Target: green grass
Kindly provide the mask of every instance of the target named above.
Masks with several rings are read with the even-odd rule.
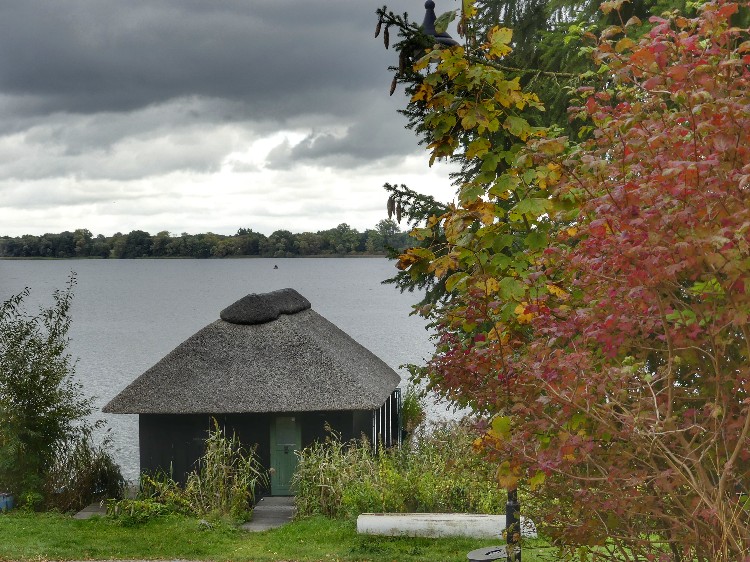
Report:
[[[468,551],[491,544],[493,540],[372,537],[357,535],[354,521],[339,521],[316,517],[296,521],[277,529],[260,533],[249,533],[221,522],[213,522],[208,530],[196,519],[179,516],[158,517],[138,526],[124,527],[111,519],[95,517],[87,520],[76,520],[69,516],[53,514],[30,514],[15,511],[0,516],[0,560],[169,559],[247,561],[295,561],[364,561],[379,562],[424,561],[465,562]],[[529,541],[523,557],[524,562],[549,562],[555,559],[553,550],[544,547],[543,541]]]

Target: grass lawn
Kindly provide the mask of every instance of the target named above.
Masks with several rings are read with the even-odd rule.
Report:
[[[212,527],[207,528],[195,519],[176,516],[160,517],[136,526],[124,527],[111,519],[95,517],[87,520],[75,520],[69,516],[53,514],[32,514],[16,511],[0,515],[0,560],[36,560],[137,559],[181,559],[185,560],[270,561],[368,561],[377,562],[424,561],[465,562],[469,551],[492,544],[491,540],[402,538],[359,536],[357,532],[353,521],[336,521],[318,517],[296,521],[277,529],[260,533],[249,533],[220,522],[211,523]],[[541,541],[527,541],[524,551],[524,562],[549,562],[554,559],[554,552]]]

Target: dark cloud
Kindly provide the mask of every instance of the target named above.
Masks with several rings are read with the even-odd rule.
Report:
[[[244,2],[225,0],[127,0],[44,2],[18,2],[3,1],[0,16],[0,87],[8,95],[34,97],[36,111],[90,113],[105,111],[127,111],[179,97],[194,95],[240,101],[245,111],[277,119],[334,108],[348,114],[357,109],[357,94],[381,81],[387,55],[372,37],[375,4],[349,0],[326,0],[322,2],[303,2],[287,0],[259,0]]]
[[[416,139],[412,133],[404,130],[405,119],[396,114],[397,107],[393,99],[373,93],[368,97],[368,105],[357,119],[349,122],[344,126],[336,127],[335,121],[328,126],[324,121],[316,127],[301,141],[293,145],[287,141],[276,147],[268,156],[268,166],[273,169],[283,169],[298,165],[315,163],[336,168],[351,168],[389,157],[413,153],[416,146]]]
[[[427,181],[426,157],[397,111],[405,102],[402,95],[387,96],[391,77],[387,67],[395,63],[395,53],[373,37],[376,3],[369,0],[125,0],[0,0],[0,221],[5,235],[84,227],[105,232],[113,230],[231,231],[242,225],[269,232],[293,219],[296,228],[319,229],[347,222],[360,228],[372,226],[383,216],[383,181]],[[388,7],[398,12],[424,10],[421,0],[393,0]]]

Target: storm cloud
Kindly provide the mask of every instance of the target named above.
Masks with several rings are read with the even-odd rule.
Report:
[[[196,224],[194,210],[206,207],[200,191],[212,186],[212,211],[234,217],[237,203],[248,206],[241,226],[272,222],[280,216],[296,217],[300,225],[320,220],[319,229],[347,221],[359,228],[373,226],[382,216],[382,182],[421,177],[413,170],[414,155],[423,155],[425,179],[450,194],[449,181],[426,167],[426,156],[396,110],[405,103],[403,96],[388,97],[389,73],[395,54],[372,37],[377,3],[355,0],[296,1],[280,0],[231,1],[227,0],[30,1],[0,0],[0,236],[96,226],[79,222],[86,217],[101,224],[116,224],[119,230],[142,228],[196,231],[211,225]],[[304,174],[305,189],[297,192],[293,207],[280,196],[292,188],[299,174]],[[335,187],[355,183],[368,192],[349,199]],[[422,12],[422,3],[400,0],[389,8]],[[232,231],[238,225],[223,219],[211,229]],[[142,204],[117,208],[110,202],[134,199]],[[321,208],[350,216],[328,216]]]

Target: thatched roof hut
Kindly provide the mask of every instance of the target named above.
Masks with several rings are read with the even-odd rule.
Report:
[[[400,377],[380,359],[330,322],[312,310],[309,301],[291,288],[268,293],[248,295],[221,311],[220,318],[190,337],[132,383],[103,408],[106,413],[230,413],[373,409],[379,407],[399,383]]]
[[[193,421],[210,416],[234,416],[233,427],[242,426],[260,443],[258,436],[266,430],[249,430],[250,426],[274,426],[263,415],[295,414],[300,420],[311,419],[298,414],[317,413],[321,417],[344,420],[342,434],[357,437],[366,419],[375,421],[375,415],[392,396],[401,378],[380,359],[330,322],[312,310],[308,300],[291,288],[268,293],[248,295],[221,311],[220,318],[194,334],[134,381],[103,408],[106,413],[141,414],[141,468],[154,469],[154,462],[144,458],[144,448],[153,449],[148,455],[152,456],[165,445],[162,439],[154,439],[149,429],[144,436],[144,426],[159,428],[182,423],[190,416]],[[367,426],[365,434],[377,438],[380,432]],[[309,430],[309,435],[320,435],[320,430]],[[245,416],[240,424],[237,415]],[[249,416],[255,415],[251,424]]]

